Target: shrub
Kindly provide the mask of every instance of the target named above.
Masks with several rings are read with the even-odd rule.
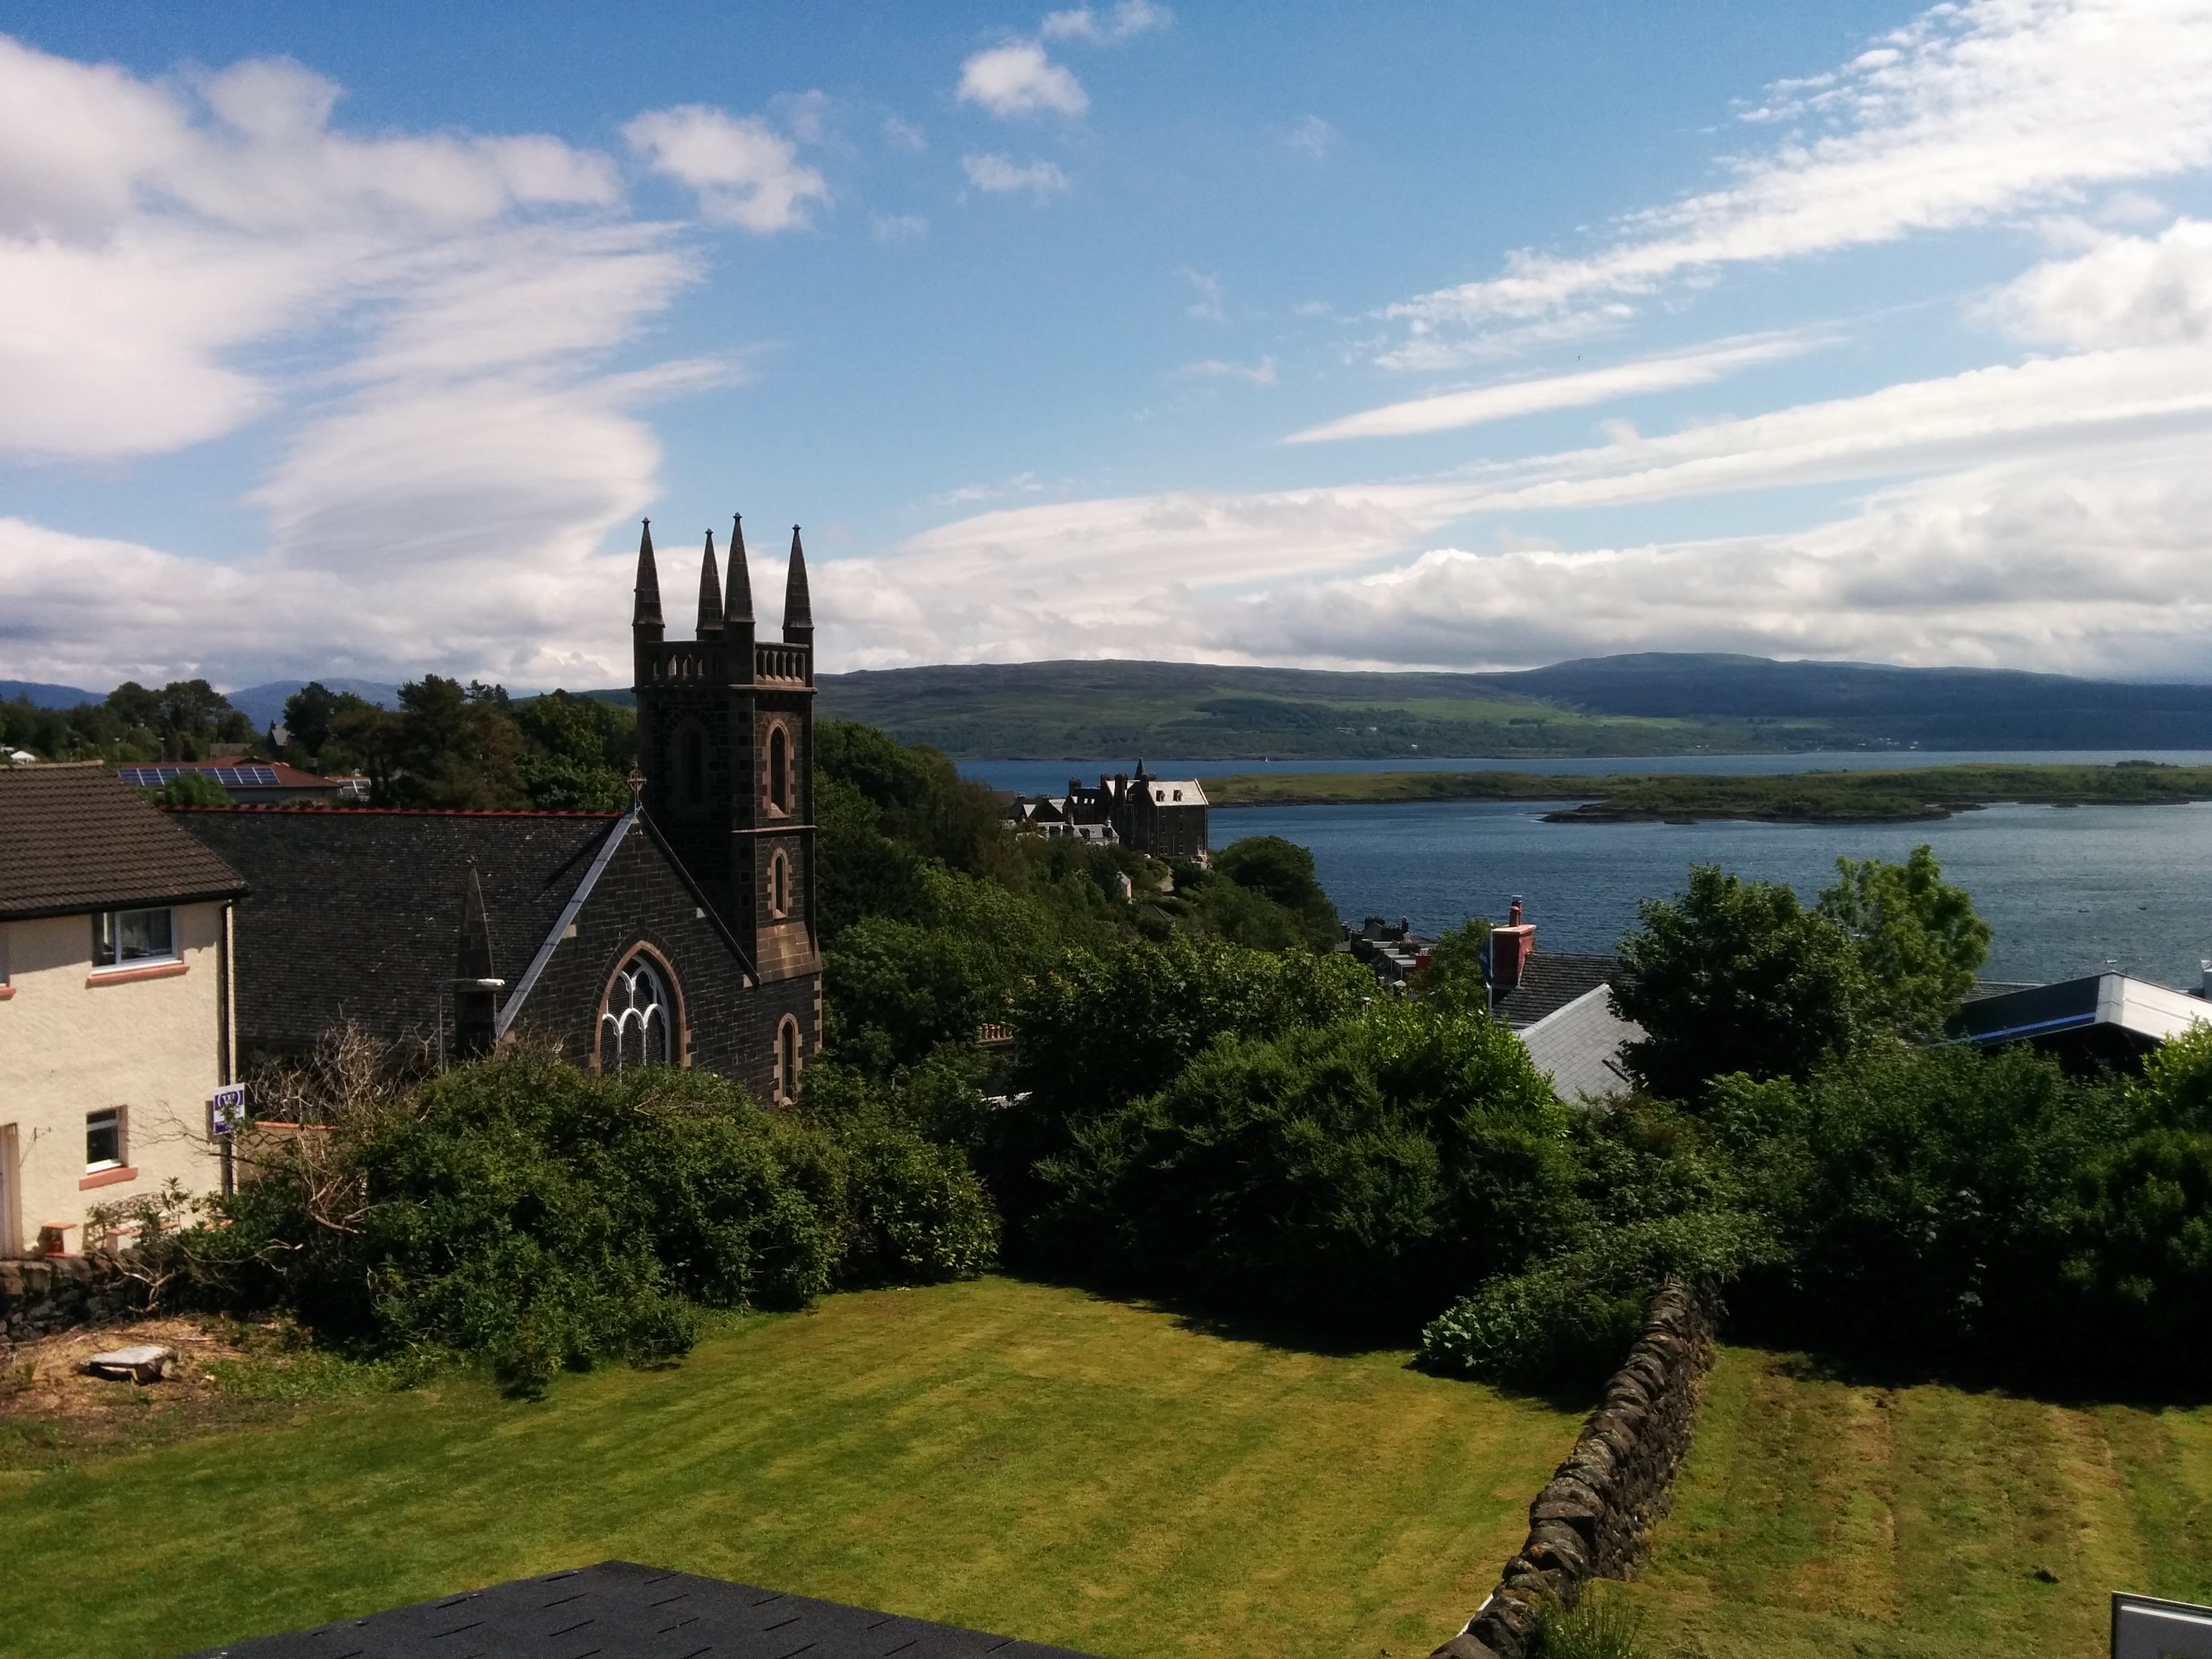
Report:
[[[1159,1291],[1191,1291],[1222,1305],[1268,1310],[1341,1323],[1402,1325],[1419,1320],[1455,1287],[1556,1243],[1574,1202],[1565,1116],[1516,1038],[1488,1022],[1412,1005],[1383,1005],[1367,1015],[1266,1041],[1223,1036],[1161,1092],[1077,1125],[1071,1146],[1037,1169],[1050,1194],[1036,1236],[1059,1261]]]
[[[314,1130],[256,1136],[246,1182],[220,1206],[222,1224],[165,1233],[161,1244],[175,1298],[237,1309],[288,1306],[327,1336],[374,1350],[449,1352],[484,1358],[511,1387],[534,1391],[560,1368],[671,1358],[690,1346],[699,1307],[794,1307],[836,1284],[914,1282],[973,1273],[995,1254],[996,1218],[960,1151],[929,1143],[882,1110],[766,1115],[724,1079],[660,1066],[599,1079],[546,1055],[517,1052],[456,1069],[410,1090],[355,1091]]]

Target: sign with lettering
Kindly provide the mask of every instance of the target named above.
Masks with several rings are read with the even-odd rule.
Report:
[[[218,1136],[229,1136],[246,1121],[246,1088],[242,1083],[219,1089],[210,1101],[212,1132]]]

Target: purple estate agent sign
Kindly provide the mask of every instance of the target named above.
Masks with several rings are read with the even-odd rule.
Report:
[[[229,1137],[246,1119],[246,1088],[243,1084],[227,1086],[216,1091],[210,1102],[211,1133],[219,1137]]]

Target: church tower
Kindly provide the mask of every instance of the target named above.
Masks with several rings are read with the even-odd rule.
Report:
[[[634,677],[644,815],[697,885],[744,954],[750,982],[744,1042],[758,1057],[745,1073],[774,1079],[768,1091],[778,1101],[790,1098],[799,1072],[820,1043],[819,958],[814,908],[816,842],[811,811],[815,703],[811,607],[799,528],[793,528],[781,643],[758,641],[741,517],[733,522],[725,589],[711,530],[707,532],[700,573],[698,615],[694,641],[666,641],[649,520],[641,534],[633,620]]]

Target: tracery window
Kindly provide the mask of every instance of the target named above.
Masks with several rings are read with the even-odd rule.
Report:
[[[617,1074],[627,1067],[673,1062],[674,1005],[663,975],[648,957],[636,954],[619,967],[610,983],[601,1018],[601,1071]]]

